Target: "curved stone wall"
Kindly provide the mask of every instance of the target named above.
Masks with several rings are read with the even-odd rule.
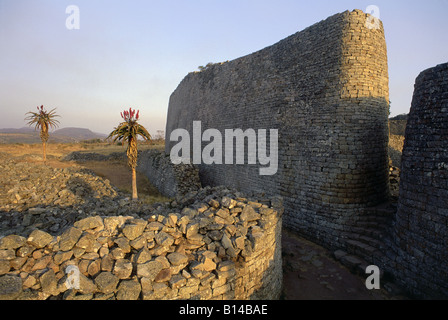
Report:
[[[341,234],[349,229],[361,209],[387,201],[389,196],[388,173],[388,130],[389,98],[387,56],[384,32],[381,22],[377,28],[368,28],[368,15],[359,10],[334,15],[265,49],[232,61],[210,66],[205,70],[187,75],[170,97],[166,135],[166,154],[177,142],[170,142],[171,131],[181,128],[188,130],[192,138],[193,121],[201,121],[202,130],[217,129],[224,136],[225,129],[267,129],[278,129],[278,173],[273,176],[260,176],[260,165],[200,165],[200,175],[203,185],[227,185],[246,192],[260,191],[281,196],[285,199],[285,225],[318,242],[330,246],[340,245]]]
[[[416,80],[412,106],[408,121],[402,159],[402,167],[399,202],[396,223],[396,238],[399,249],[399,254],[395,271],[401,283],[415,294],[435,298],[446,298],[448,294],[448,62],[422,72]]]

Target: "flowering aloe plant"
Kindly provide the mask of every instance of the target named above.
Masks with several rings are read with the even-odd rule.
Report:
[[[56,128],[60,122],[54,118],[59,117],[55,111],[57,109],[53,109],[49,112],[45,110],[43,105],[37,108],[38,112],[28,112],[27,115],[30,114],[25,119],[30,126],[34,125],[36,130],[40,128],[40,137],[42,141],[43,147],[43,161],[46,162],[46,145],[49,138],[49,128]]]
[[[141,136],[144,140],[151,141],[151,136],[145,128],[137,122],[139,119],[139,110],[134,110],[130,108],[129,110],[126,110],[120,113],[124,121],[122,122],[110,133],[108,138],[114,137],[114,142],[119,141],[127,142],[127,150],[128,164],[132,171],[132,198],[137,200],[138,196],[137,193],[136,174],[135,170],[137,166],[138,149],[137,144],[138,140],[138,136]]]

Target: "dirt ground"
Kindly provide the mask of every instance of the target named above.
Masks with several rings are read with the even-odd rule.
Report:
[[[131,172],[125,161],[87,161],[89,162],[80,163],[80,165],[94,171],[99,176],[107,179],[116,187],[121,191],[130,194],[132,193],[131,184]],[[153,186],[145,175],[137,171],[137,187],[139,199],[146,203],[164,202],[169,201],[169,199],[161,195],[157,189]]]
[[[283,229],[282,238],[283,264],[283,282],[284,286],[283,291],[283,299],[288,300],[388,300],[398,298],[391,295],[386,290],[368,290],[365,285],[365,279],[353,274],[345,267],[335,260],[329,251],[292,233],[291,231]]]

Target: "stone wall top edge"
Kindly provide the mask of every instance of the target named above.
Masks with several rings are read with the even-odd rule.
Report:
[[[352,11],[347,10],[341,13],[337,13],[311,25],[285,38],[280,40],[273,44],[268,46],[261,49],[237,58],[223,62],[216,63],[212,66],[206,70],[202,71],[193,71],[189,73],[183,78],[178,87],[182,86],[183,83],[196,78],[203,74],[207,74],[209,72],[214,72],[215,68],[220,68],[224,65],[230,63],[237,63],[252,56],[259,54],[291,40],[307,32],[314,31],[312,30],[326,24],[330,27],[331,23],[336,23],[339,18],[339,24],[345,24],[349,23],[353,19],[359,19],[358,16],[360,15],[369,16],[369,14],[364,13],[362,10],[356,9]],[[172,94],[172,97],[176,92],[177,88]],[[382,25],[381,21],[381,30],[383,30]],[[341,38],[343,35],[341,32]]]
[[[420,73],[416,79],[416,84],[420,83],[422,81],[428,77],[431,77],[432,74],[439,72],[448,72],[448,62],[446,62],[437,65],[433,67],[428,68],[421,72]]]

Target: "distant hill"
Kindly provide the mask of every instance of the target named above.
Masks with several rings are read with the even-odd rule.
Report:
[[[92,132],[91,130],[83,128],[63,128],[50,133],[50,137],[49,142],[58,143],[62,143],[79,142],[84,140],[99,139],[105,139],[107,136],[103,134],[99,133]],[[41,143],[39,132],[30,127],[18,128],[20,129],[10,128],[0,129],[0,143],[10,144],[11,143]]]
[[[65,138],[70,139],[77,142],[80,141],[84,140],[97,139],[104,139],[108,136],[107,135],[99,133],[92,132],[91,130],[82,128],[75,128],[71,127],[69,128],[65,128],[57,130],[52,133],[55,137],[61,138]]]
[[[18,129],[16,128],[8,128],[0,129],[0,133],[5,133],[22,134],[31,134],[35,131],[33,128],[29,127],[23,127]]]

